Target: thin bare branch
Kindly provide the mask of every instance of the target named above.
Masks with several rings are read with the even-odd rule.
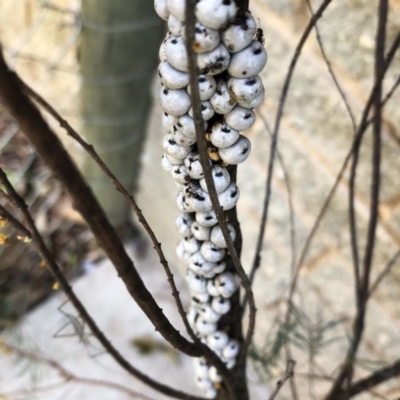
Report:
[[[282,379],[278,381],[275,389],[271,395],[269,396],[268,400],[274,400],[278,394],[281,389],[287,381],[292,379],[294,376],[294,369],[296,362],[293,360],[288,360],[286,370]]]
[[[384,367],[374,372],[370,375],[364,378],[357,381],[350,387],[348,392],[350,397],[353,397],[363,392],[367,391],[376,386],[393,378],[400,377],[400,359],[392,364],[386,367]]]
[[[130,195],[126,189],[103,161],[96,151],[94,147],[86,142],[72,127],[67,121],[63,119],[55,109],[41,96],[20,79],[20,83],[26,93],[46,110],[53,118],[59,122],[60,126],[66,130],[67,134],[79,143],[88,154],[97,164],[108,177],[115,187],[123,196],[129,204],[137,216],[139,221],[144,228],[153,244],[153,246],[159,257],[160,262],[163,267],[172,290],[172,295],[174,298],[180,315],[190,336],[194,341],[198,340],[187,320],[186,313],[184,309],[171,271],[169,265],[161,248],[161,244],[158,240],[155,234],[132,195]]]
[[[99,341],[103,345],[105,349],[121,367],[141,381],[156,390],[168,396],[183,399],[204,400],[203,398],[194,396],[181,392],[150,378],[134,367],[125,359],[111,343],[97,325],[91,316],[75,294],[60,268],[52,256],[37,228],[25,202],[18,194],[12,186],[3,170],[0,167],[0,182],[5,188],[15,205],[20,211],[32,235],[33,242],[57,281],[81,317],[89,327],[93,334]]]
[[[127,254],[121,241],[92,192],[58,138],[45,121],[36,107],[22,91],[17,75],[9,70],[0,51],[0,96],[10,112],[17,120],[22,130],[36,148],[38,152],[44,159],[51,170],[61,181],[72,199],[75,207],[89,225],[98,243],[113,263],[119,275],[124,282],[130,294],[149,319],[164,338],[183,353],[196,357],[202,356],[204,346],[200,346],[196,343],[191,343],[176,330],[165,315],[143,282],[132,261]]]
[[[275,123],[270,151],[268,169],[265,190],[265,196],[261,221],[256,247],[255,254],[250,275],[254,275],[260,266],[261,262],[261,253],[268,216],[269,205],[271,193],[271,185],[276,152],[281,121],[292,77],[303,47],[309,35],[317,21],[322,17],[323,13],[331,2],[333,0],[324,0],[313,17],[310,20],[306,28],[297,45],[288,70],[284,84],[282,89],[277,113]]]
[[[76,375],[64,367],[58,362],[42,354],[34,353],[0,341],[0,348],[8,352],[39,363],[45,364],[56,370],[64,380],[64,384],[71,381],[87,385],[99,387],[103,387],[121,392],[130,397],[135,399],[137,398],[145,400],[153,400],[155,399],[140,393],[120,384],[108,381],[83,377]],[[28,393],[36,392],[38,388],[24,389],[24,392]],[[15,391],[14,393],[4,393],[5,396],[15,395]]]
[[[327,66],[329,73],[331,76],[335,86],[336,87],[349,115],[353,129],[353,133],[356,134],[356,121],[352,110],[343,89],[340,84],[332,67],[332,65],[326,53],[320,32],[317,22],[314,27],[316,34],[317,41],[323,58]],[[310,0],[306,0],[311,16],[314,16],[314,12]]]
[[[396,253],[387,264],[383,271],[381,272],[374,283],[371,287],[369,291],[368,297],[371,297],[374,292],[378,287],[386,276],[390,273],[392,269],[396,264],[396,263],[400,256],[400,251],[399,249]]]
[[[335,192],[351,159],[353,153],[359,144],[361,138],[369,124],[373,121],[373,118],[368,119],[372,104],[376,91],[376,85],[374,85],[371,91],[370,95],[364,108],[363,114],[356,134],[349,151],[345,158],[335,181],[315,221],[307,238],[303,249],[300,255],[291,284],[288,301],[290,305],[295,289],[296,289],[298,276],[308,252],[312,241],[327,210]],[[400,45],[400,31],[394,41],[389,51],[385,61],[385,67],[383,74],[386,72],[390,65],[396,52]]]
[[[209,195],[225,240],[227,244],[228,251],[239,278],[249,300],[249,325],[245,340],[243,344],[239,358],[239,362],[245,358],[254,333],[256,313],[256,308],[254,298],[249,280],[242,266],[227,226],[224,216],[224,211],[220,205],[212,176],[207,150],[207,145],[204,132],[204,128],[201,110],[201,105],[199,93],[196,60],[196,55],[193,49],[192,45],[195,35],[194,29],[195,21],[194,9],[196,4],[196,0],[188,0],[186,8],[186,23],[185,27],[186,39],[186,49],[188,54],[188,58],[190,81],[191,98],[193,113],[193,118],[195,123],[197,143],[200,158]]]
[[[336,400],[338,394],[342,389],[344,382],[349,386],[352,379],[354,368],[354,361],[363,336],[368,300],[370,276],[376,236],[376,230],[378,219],[378,214],[380,187],[381,140],[382,116],[382,107],[381,109],[383,79],[385,68],[385,57],[384,53],[386,38],[386,28],[388,9],[388,0],[380,0],[379,5],[379,13],[375,53],[375,84],[376,88],[373,100],[375,115],[373,126],[372,169],[371,200],[370,209],[370,214],[365,251],[362,274],[356,288],[356,296],[357,310],[353,325],[353,339],[344,364],[326,399],[329,400]],[[352,195],[350,198],[350,208],[354,213],[354,199],[356,170],[360,145],[355,149],[351,173]],[[357,247],[357,241],[354,242],[356,230],[356,223],[355,219],[351,223],[352,227],[351,231],[353,252]]]

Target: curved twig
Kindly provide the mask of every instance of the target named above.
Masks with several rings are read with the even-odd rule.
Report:
[[[204,355],[203,346],[190,342],[177,331],[165,315],[143,282],[132,261],[126,252],[120,239],[88,186],[82,177],[76,166],[57,137],[45,121],[38,110],[24,93],[20,86],[18,77],[8,68],[0,51],[0,96],[12,115],[17,119],[22,130],[36,148],[38,152],[45,160],[51,170],[60,179],[73,201],[75,207],[89,225],[97,241],[114,265],[130,294],[155,327],[166,340],[182,352],[191,356],[198,357]]]
[[[180,315],[190,336],[194,340],[198,340],[187,320],[186,313],[184,309],[171,271],[169,265],[161,248],[161,245],[142,212],[132,195],[130,195],[126,189],[103,161],[96,151],[94,147],[86,142],[72,127],[68,122],[61,117],[58,113],[46,100],[20,79],[20,83],[26,93],[46,110],[53,118],[59,122],[60,126],[66,130],[67,134],[80,144],[83,148],[109,178],[116,188],[123,196],[134,211],[138,218],[138,220],[144,228],[153,244],[154,248],[158,255],[167,277],[172,290],[172,295],[174,298]]]
[[[73,381],[79,383],[92,386],[103,387],[121,392],[130,397],[135,399],[154,400],[154,399],[140,393],[120,384],[113,382],[97,379],[82,377],[75,374],[68,370],[55,360],[40,354],[37,354],[30,351],[24,350],[4,342],[0,342],[0,349],[3,348],[6,352],[15,353],[22,357],[41,363],[46,364],[57,371],[65,381],[56,385],[53,389],[58,387],[65,383]],[[22,390],[27,394],[30,394],[37,391],[39,388],[36,387]],[[16,391],[2,394],[5,397],[17,394]]]
[[[370,290],[369,291],[368,297],[371,297],[372,295],[379,286],[382,281],[391,271],[396,264],[397,261],[400,257],[400,250],[398,250],[395,254],[389,261],[384,269],[379,275],[371,286]]]
[[[344,104],[350,118],[354,135],[356,132],[356,121],[352,110],[349,104],[346,96],[343,89],[340,84],[332,67],[332,65],[326,54],[322,39],[319,28],[317,22],[314,27],[318,44],[323,58],[327,66],[329,73],[331,76],[335,86],[337,89],[341,98],[342,98]],[[314,14],[310,0],[306,0],[307,5],[309,9],[311,16],[315,15]]]
[[[94,335],[104,347],[106,350],[121,367],[141,381],[156,390],[168,396],[182,399],[203,400],[205,399],[196,396],[192,396],[169,387],[149,377],[131,365],[111,343],[97,325],[78,298],[45,244],[43,239],[40,234],[24,200],[20,197],[11,184],[0,166],[0,182],[5,188],[13,203],[20,211],[31,233],[34,243],[42,257],[53,274],[56,280],[81,317],[87,324]]]
[[[325,400],[335,400],[342,389],[343,384],[350,383],[353,375],[354,367],[354,361],[363,336],[368,299],[369,290],[370,274],[372,267],[372,258],[374,253],[374,249],[378,219],[378,212],[380,188],[381,140],[382,116],[382,110],[381,106],[382,98],[383,80],[386,69],[385,54],[384,56],[386,37],[386,28],[388,9],[388,0],[380,0],[375,52],[375,82],[374,80],[375,92],[372,101],[374,107],[375,115],[373,126],[372,173],[370,215],[367,234],[367,240],[363,264],[362,274],[359,275],[359,281],[356,285],[356,297],[357,309],[355,318],[353,322],[353,333],[352,344],[348,351],[345,361],[336,380],[328,394]],[[355,212],[354,201],[356,171],[361,143],[364,135],[362,134],[358,142],[358,146],[354,149],[350,180],[350,184],[351,194],[349,200],[349,210],[351,214],[354,214],[351,223],[351,231],[353,252],[357,249]],[[359,260],[353,260],[357,263]]]

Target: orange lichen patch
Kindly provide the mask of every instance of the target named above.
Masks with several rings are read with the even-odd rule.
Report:
[[[5,245],[7,242],[9,238],[7,235],[0,233],[0,245]]]
[[[0,227],[5,227],[9,226],[9,222],[7,220],[0,216]]]
[[[208,154],[209,158],[213,161],[220,161],[220,158],[219,153],[217,148],[213,147],[209,147],[208,150]]]
[[[198,52],[201,48],[200,44],[198,42],[194,42],[192,46],[193,50],[196,52]]]

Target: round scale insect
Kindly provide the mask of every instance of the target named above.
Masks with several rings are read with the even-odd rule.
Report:
[[[174,181],[180,184],[184,184],[188,182],[191,179],[187,172],[186,167],[183,165],[179,165],[177,166],[173,166],[171,169],[171,174]]]
[[[168,89],[174,89],[172,90],[180,89],[184,89],[189,83],[189,74],[185,72],[179,71],[171,66],[166,60],[160,63],[158,70],[159,76],[163,85]]]
[[[182,213],[177,216],[175,221],[175,225],[179,234],[182,236],[190,236],[191,232],[191,227],[194,221],[193,216],[194,215],[186,213]]]
[[[239,132],[222,122],[216,122],[211,129],[210,140],[213,145],[219,148],[226,148],[232,146],[239,138]]]
[[[202,241],[209,240],[211,231],[210,227],[205,227],[200,224],[196,221],[192,223],[190,228],[193,235],[197,240]]]
[[[165,56],[170,65],[176,69],[183,72],[188,72],[188,58],[184,42],[181,36],[171,35],[166,38],[165,44]]]
[[[189,154],[185,158],[184,162],[187,169],[188,173],[193,179],[198,179],[196,180],[202,179],[204,175],[203,168],[200,161],[200,157],[198,153],[197,152],[193,152]]]
[[[251,128],[255,121],[255,115],[253,111],[249,109],[244,108],[240,106],[237,106],[228,113],[224,115],[224,119],[226,124],[232,128],[240,131],[244,131]]]
[[[246,12],[244,17],[242,16],[237,16],[227,28],[227,29],[223,31],[221,37],[222,41],[231,53],[236,53],[244,49],[251,43],[256,32],[256,24],[250,12]]]
[[[220,42],[220,35],[219,31],[205,26],[201,24],[198,20],[195,24],[194,35],[195,36],[192,45],[193,50],[197,53],[203,53],[211,51],[217,47]],[[182,36],[184,41],[186,41],[186,33],[183,29]]]
[[[251,149],[251,142],[246,137],[241,135],[237,141],[232,145],[228,147],[219,149],[219,153],[222,160],[229,164],[234,165],[240,164],[246,160],[250,153]]]
[[[176,143],[184,147],[189,147],[195,144],[196,143],[196,139],[193,139],[186,136],[180,131],[177,129],[175,125],[174,125],[171,131],[172,136]]]
[[[215,213],[214,210],[210,210],[212,211],[204,212],[196,212],[195,217],[196,221],[203,226],[207,227],[211,227],[215,225],[218,221]]]
[[[184,0],[166,0],[166,4],[170,13],[171,14],[180,21],[183,22],[185,21],[185,7],[186,1]]]
[[[217,84],[215,79],[213,76],[205,75],[201,75],[198,77],[199,87],[199,91],[200,99],[201,101],[210,100],[211,98],[214,94],[216,90]],[[191,90],[189,85],[187,89],[189,94],[191,93]]]
[[[154,6],[155,10],[159,17],[166,21],[168,20],[170,14],[168,8],[166,0],[154,0]]]
[[[210,102],[206,100],[201,102],[201,109],[202,117],[204,121],[207,121],[213,117],[215,113],[215,111],[212,106]],[[193,118],[193,110],[191,107],[188,112],[189,116]]]
[[[169,161],[165,154],[164,153],[161,159],[161,164],[163,168],[166,172],[170,173],[173,166]]]
[[[212,170],[212,175],[216,191],[219,193],[223,191],[229,186],[231,179],[229,173],[226,168],[225,168],[220,165],[213,165]],[[204,178],[202,178],[199,182],[202,189],[208,193],[208,189]]]
[[[192,254],[189,260],[189,269],[195,273],[196,274],[203,276],[214,268],[214,263],[209,261],[208,260],[204,258],[200,251],[196,251],[196,252]]]
[[[217,297],[214,297],[211,304],[212,308],[218,313],[222,315],[227,313],[228,312],[229,312],[231,305],[230,300],[221,296]]]
[[[164,112],[162,115],[162,126],[165,132],[167,133],[171,133],[173,126],[179,121],[178,118],[168,114],[169,113]]]
[[[211,232],[210,241],[220,248],[226,248],[227,246],[224,236],[221,229],[220,225],[215,225],[217,226],[214,226]],[[234,241],[236,237],[236,232],[233,226],[233,225],[228,223],[227,226],[228,232],[232,239],[232,241]]]
[[[194,358],[194,367],[196,375],[197,376],[203,378],[208,378],[209,376],[209,371],[210,367],[208,363],[202,358]]]
[[[230,60],[230,55],[228,51],[224,45],[221,42],[215,49],[209,52],[198,54],[197,59],[197,65],[200,72],[202,74],[214,76],[219,74],[226,70],[229,64]]]
[[[228,88],[232,97],[233,97],[240,106],[250,109],[258,107],[262,103],[264,99],[264,89],[261,78],[259,76],[255,76],[250,78],[245,79],[231,78],[228,81]]]
[[[196,3],[195,12],[196,18],[204,25],[210,28],[214,29],[219,30],[226,27],[231,20],[236,16],[236,3],[232,0],[201,0]]]
[[[191,151],[191,147],[189,146],[182,146],[177,143],[176,142],[171,134],[169,134],[164,137],[163,142],[163,147],[167,154],[177,159],[184,159]]]
[[[240,347],[239,346],[239,342],[236,340],[230,340],[229,343],[226,344],[222,350],[222,356],[226,359],[230,359],[234,358],[238,355]]]
[[[211,306],[207,304],[205,304],[199,308],[199,315],[205,320],[212,323],[215,322],[216,322],[220,319],[221,315],[214,310],[213,310]]]
[[[258,41],[253,41],[249,46],[239,52],[232,55],[227,71],[229,75],[235,78],[253,77],[257,75],[262,71],[266,64],[267,60],[267,55],[265,50],[263,44]]]
[[[186,90],[181,89],[177,90],[172,90],[165,87],[162,87],[160,91],[160,101],[162,109],[167,113],[175,117],[183,116],[189,109],[191,104],[189,95]]]
[[[205,320],[201,317],[200,316],[197,320],[195,325],[198,333],[202,336],[206,336],[213,333],[217,330],[217,324],[215,323],[209,322]]]
[[[230,210],[231,209],[235,207],[240,196],[240,192],[236,184],[232,182],[231,182],[227,189],[220,193],[218,195],[219,202],[224,211]]]
[[[207,291],[204,293],[192,295],[192,302],[195,303],[196,303],[197,307],[201,307],[201,305],[209,302],[210,301],[210,297]]]
[[[226,114],[230,112],[236,104],[235,100],[232,97],[228,90],[226,81],[223,79],[218,79],[217,86],[214,94],[210,100],[211,104],[216,113],[221,114]]]
[[[207,281],[207,292],[211,295],[209,296],[217,297],[219,296],[219,292],[216,286],[215,285],[214,280],[211,279]]]
[[[171,14],[168,19],[168,28],[170,32],[174,35],[181,35],[184,26],[183,23],[176,18]]]
[[[201,242],[198,241],[195,237],[191,236],[188,236],[184,238],[184,248],[187,253],[192,254],[193,254],[199,251],[201,246]]]
[[[207,261],[212,262],[217,262],[222,260],[225,256],[225,250],[220,248],[213,243],[209,241],[204,241],[201,246],[200,251],[203,256]]]

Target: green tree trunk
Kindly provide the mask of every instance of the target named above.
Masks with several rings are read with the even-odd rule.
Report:
[[[163,30],[163,23],[155,13],[152,0],[82,0],[82,22],[83,26],[80,47],[80,60],[83,85],[80,98],[83,127],[83,135],[89,143],[93,144],[102,158],[129,191],[134,191],[137,180],[146,124],[150,106],[150,87],[157,61],[157,56]],[[119,226],[128,220],[130,211],[126,202],[95,163],[88,156],[83,156],[82,170],[114,225]]]

